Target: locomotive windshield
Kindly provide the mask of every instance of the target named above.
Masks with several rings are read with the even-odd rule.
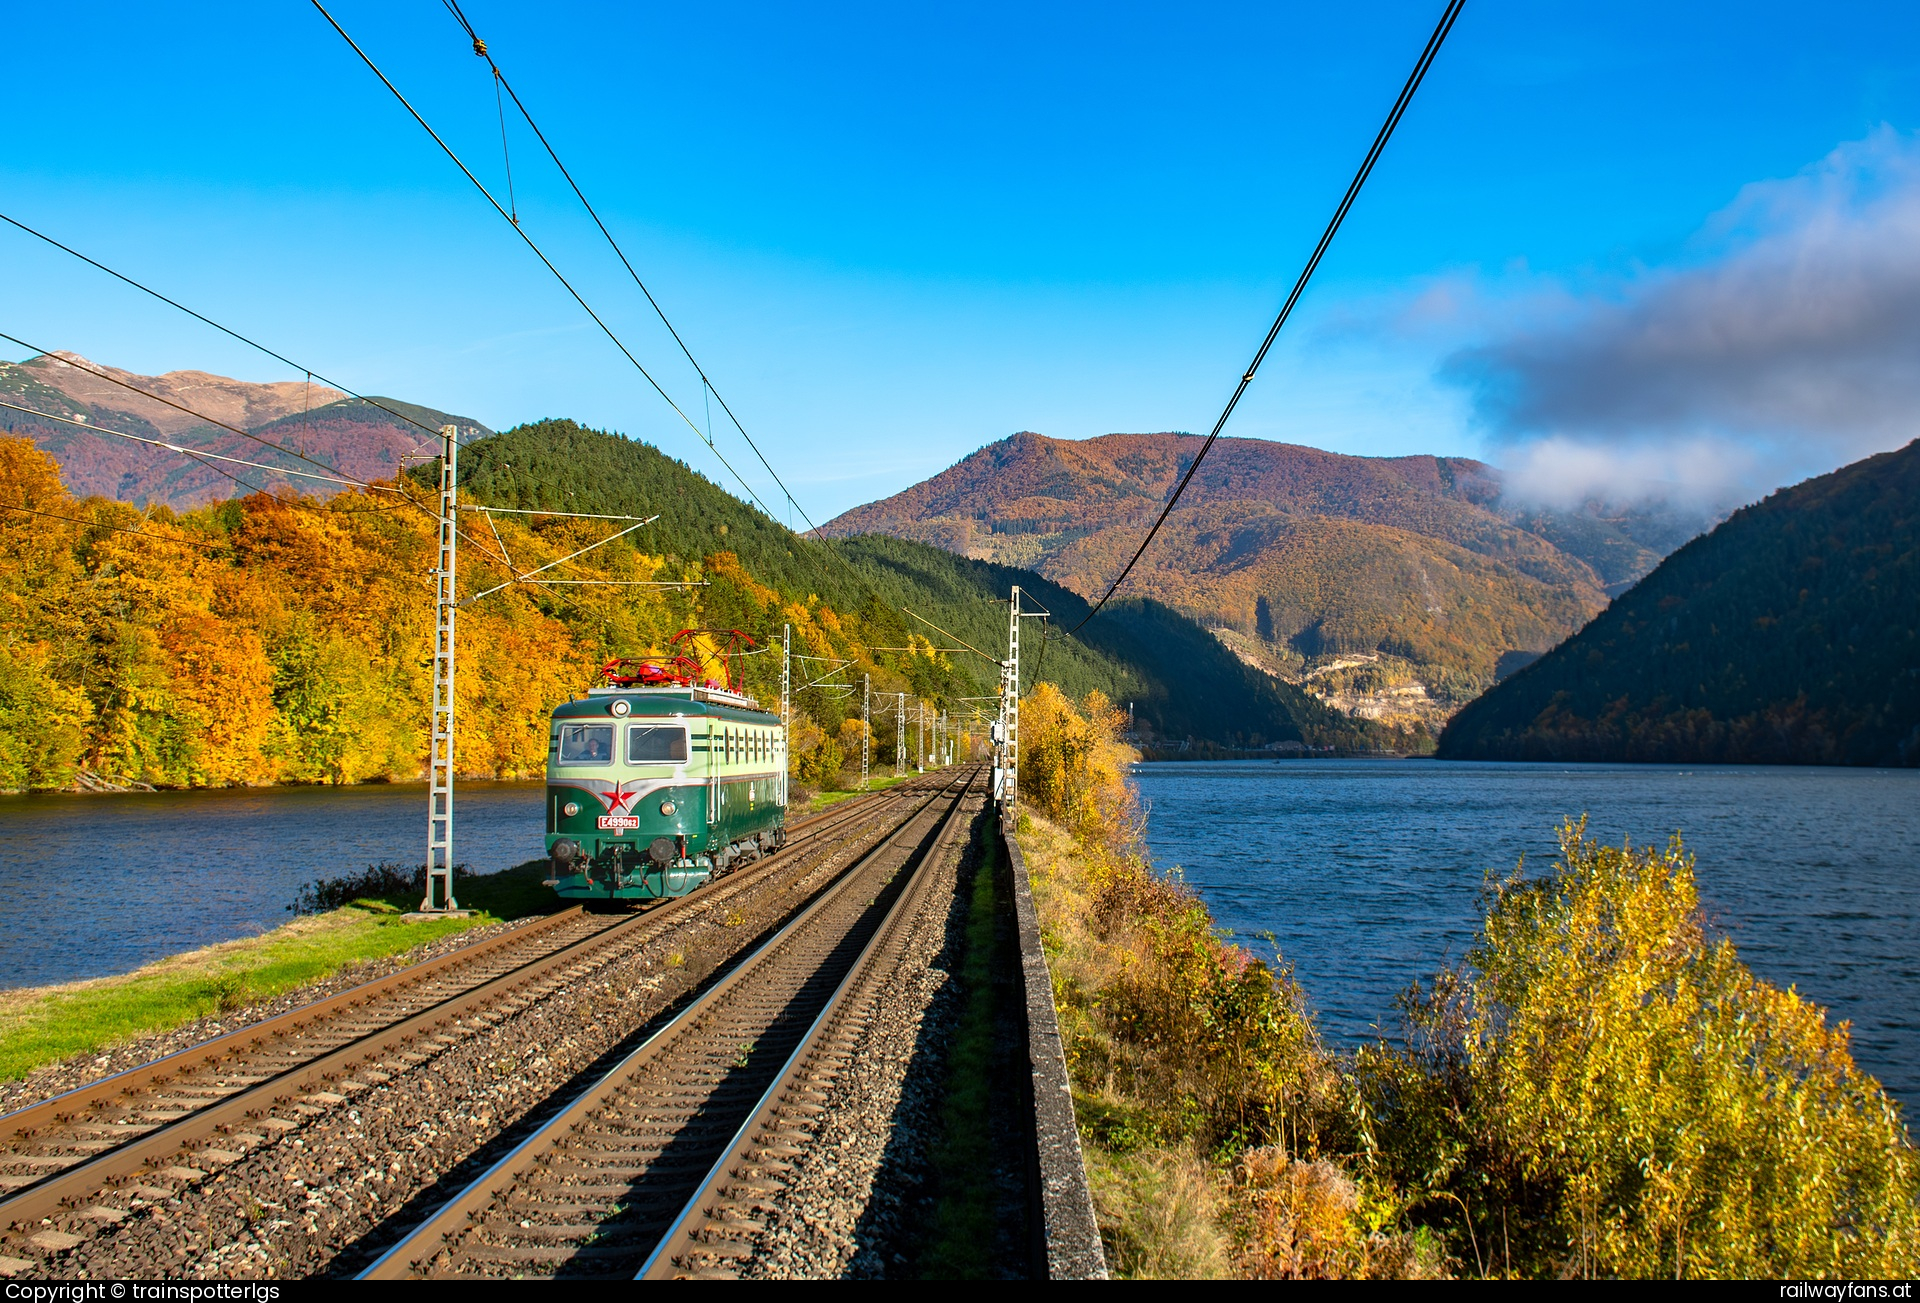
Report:
[[[682,727],[635,725],[628,729],[628,763],[685,763],[689,756],[687,731]]]
[[[611,762],[613,753],[613,725],[563,725],[560,730],[559,763],[563,765],[606,764]]]

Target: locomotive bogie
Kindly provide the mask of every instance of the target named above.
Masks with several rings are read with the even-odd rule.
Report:
[[[738,694],[694,688],[599,688],[556,709],[550,727],[546,810],[550,884],[563,899],[642,901],[682,895],[785,842],[786,757],[780,719]]]

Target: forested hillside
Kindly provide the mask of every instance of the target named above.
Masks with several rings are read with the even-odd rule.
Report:
[[[1920,764],[1920,442],[1778,492],[1681,549],[1572,639],[1464,709],[1446,729],[1439,752],[1447,758],[1906,765]]]
[[[417,482],[329,498],[257,494],[183,512],[71,495],[51,458],[21,437],[0,441],[0,788],[64,787],[83,772],[110,782],[175,786],[414,779],[422,770],[430,673],[434,520]],[[603,658],[657,650],[680,627],[742,628],[766,646],[791,623],[798,653],[848,662],[835,681],[801,693],[795,743],[810,778],[826,781],[858,744],[859,701],[845,689],[870,673],[874,689],[968,716],[967,698],[992,692],[998,670],[900,611],[903,606],[988,653],[1005,643],[1005,591],[1019,582],[1066,621],[1085,605],[1043,579],[890,538],[806,542],[653,448],[555,421],[479,440],[463,451],[463,482],[474,501],[572,509],[662,515],[656,523],[552,573],[572,578],[694,582],[702,587],[512,586],[461,611],[457,754],[464,773],[501,777],[539,774],[544,763],[546,711],[586,687]],[[1344,718],[1240,665],[1196,624],[1162,607],[1137,602],[1103,615],[1081,641],[1047,642],[1029,625],[1025,677],[1136,702],[1143,730],[1248,745],[1299,737],[1317,745],[1376,746],[1409,740]],[[614,522],[474,514],[463,533],[460,591],[474,594],[614,532]],[[762,654],[746,660],[748,687],[770,702],[777,698],[778,658]],[[881,763],[892,761],[891,720],[874,737]]]
[[[1025,643],[1024,678],[1043,675],[1077,697],[1097,687],[1117,701],[1134,701],[1141,729],[1150,738],[1198,738],[1252,746],[1288,739],[1352,748],[1420,745],[1420,738],[1340,716],[1294,688],[1243,666],[1194,622],[1156,601],[1133,601],[1112,606],[1071,641],[1052,636],[1077,622],[1087,609],[1083,598],[1031,571],[964,558],[935,547],[883,535],[860,535],[828,541],[802,538],[649,445],[582,428],[568,420],[546,420],[482,440],[461,451],[461,484],[479,500],[498,505],[662,515],[646,532],[647,544],[674,566],[723,552],[736,556],[745,571],[789,602],[821,597],[872,634],[863,641],[874,646],[904,646],[910,633],[949,643],[904,612],[910,610],[986,653],[1005,646],[1007,593],[1017,583],[1055,617],[1045,640],[1030,621]],[[953,670],[969,696],[994,691],[998,670],[977,656],[957,657]],[[773,629],[772,613],[740,609],[738,627]],[[714,616],[734,609],[715,604]]]

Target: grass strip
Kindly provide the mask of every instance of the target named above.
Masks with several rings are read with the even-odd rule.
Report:
[[[843,790],[830,790],[818,792],[804,806],[796,804],[789,813],[796,815],[816,812],[865,793],[858,789]],[[871,777],[868,791],[876,792],[888,789],[919,775],[912,773],[899,776],[884,776],[876,774]]]
[[[966,921],[964,957],[958,971],[965,999],[948,1058],[949,1075],[941,1138],[931,1154],[937,1193],[930,1240],[919,1265],[920,1276],[931,1279],[984,1278],[994,1273],[989,1249],[995,1241],[997,1193],[991,1113],[994,1079],[996,1012],[994,973],[997,959],[996,885],[999,865],[996,839],[989,834],[980,841]]]
[[[540,885],[544,859],[500,873],[460,880],[460,904],[476,911],[471,917],[405,921],[400,914],[418,905],[418,896],[359,900],[334,911],[297,919],[259,936],[231,940],[156,961],[133,972],[71,983],[0,992],[0,1081],[15,1080],[46,1064],[101,1050],[137,1036],[164,1032],[202,1017],[237,1010],[331,976],[352,965],[387,958],[479,925],[552,910],[557,905],[552,891]]]

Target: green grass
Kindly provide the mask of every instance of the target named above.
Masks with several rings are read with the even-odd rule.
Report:
[[[404,922],[398,915],[417,906],[418,897],[358,901],[329,913],[297,919],[262,936],[233,940],[161,960],[128,974],[56,986],[21,989],[0,994],[0,1081],[16,1080],[39,1066],[95,1051],[138,1036],[165,1031],[201,1017],[240,1008],[325,978],[349,966],[401,953],[475,926],[555,909],[558,901],[540,882],[546,861],[534,861],[502,873],[462,879],[457,889],[461,906],[477,911],[471,917]]]
[[[932,1155],[938,1193],[930,1242],[918,1266],[921,1277],[933,1279],[985,1278],[993,1271],[986,1249],[995,1242],[997,1189],[994,1177],[992,1121],[995,1017],[994,971],[998,935],[995,905],[998,853],[993,837],[984,838],[973,880],[965,934],[965,954],[959,974],[966,997],[948,1060],[949,1076],[942,1135]]]
[[[462,908],[484,913],[494,920],[506,920],[554,912],[565,905],[544,882],[550,862],[542,858],[528,861],[499,873],[458,878],[455,883],[456,902]],[[351,902],[356,906],[375,912],[406,912],[418,909],[419,891]]]
[[[819,792],[804,806],[795,806],[791,812],[796,815],[814,813],[864,793],[858,789],[830,790]],[[907,781],[918,776],[910,771],[903,776],[883,775],[877,773],[871,774],[869,791],[875,792],[882,791]]]

